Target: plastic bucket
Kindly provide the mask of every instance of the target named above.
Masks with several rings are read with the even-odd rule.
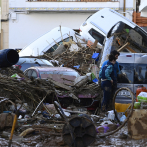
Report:
[[[119,103],[115,103],[115,110],[118,112],[125,112],[130,105],[131,104],[125,104]]]

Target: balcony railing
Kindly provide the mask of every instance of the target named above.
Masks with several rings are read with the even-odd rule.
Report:
[[[29,2],[117,2],[120,0],[26,0]]]

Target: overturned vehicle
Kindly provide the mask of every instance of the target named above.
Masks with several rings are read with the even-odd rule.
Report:
[[[117,88],[126,87],[128,87],[134,94],[134,100],[136,96],[136,91],[138,87],[145,87],[147,88],[147,41],[147,32],[132,22],[128,25],[123,22],[120,21],[113,26],[108,33],[107,36],[103,50],[102,60],[101,61],[100,66],[106,59],[107,61],[107,56],[111,51],[116,50],[120,52],[120,56],[119,56],[117,61],[119,62],[120,70],[119,76],[117,82],[118,80]],[[123,90],[118,93],[117,97],[116,102],[121,103],[131,103],[130,94],[130,92]]]

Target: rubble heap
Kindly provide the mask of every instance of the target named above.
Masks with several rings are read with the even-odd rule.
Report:
[[[38,101],[48,94],[48,95],[52,92],[54,92],[53,86],[52,86],[51,82],[50,82],[43,80],[38,79],[34,80],[33,78],[32,80],[26,79],[28,80],[24,79],[19,80],[14,78],[8,77],[1,74],[0,77],[0,96],[5,98],[9,98],[11,100],[15,102],[15,100],[20,100],[29,104],[30,110],[32,110],[32,112],[37,105],[38,105]]]
[[[0,74],[8,76],[11,76],[16,73],[22,77],[24,77],[23,71],[18,68],[20,67],[16,66],[12,66],[10,67],[4,68],[0,68]]]
[[[68,42],[64,42],[63,45],[58,46],[58,47],[54,52],[48,53],[44,53],[44,55],[39,57],[49,60],[54,61],[54,60],[58,61],[58,65],[55,63],[57,62],[51,62],[56,64],[53,65],[56,66],[64,65],[62,66],[67,67],[69,67],[74,69],[78,71],[81,75],[85,75],[87,72],[91,72],[90,71],[89,65],[94,63],[94,60],[92,58],[93,53],[95,52],[100,53],[100,49],[91,47],[85,47],[80,45],[82,44],[79,43],[75,44],[71,44]],[[79,68],[74,67],[76,66],[79,66]],[[75,45],[74,46],[74,47],[71,46]],[[58,51],[61,50],[61,52]],[[64,47],[64,52],[63,50]],[[53,53],[56,52],[58,53]]]
[[[36,108],[39,102],[45,97],[48,99],[53,100],[53,97],[59,95],[64,95],[65,93],[74,99],[77,99],[78,101],[77,95],[82,93],[84,94],[89,93],[95,95],[93,94],[99,93],[98,95],[98,99],[101,99],[102,95],[102,92],[100,88],[97,84],[93,83],[90,84],[90,83],[86,81],[79,87],[73,86],[71,87],[67,85],[61,84],[50,79],[46,80],[40,79],[35,79],[33,78],[29,79],[23,75],[23,73],[17,68],[10,67],[8,68],[2,69],[0,72],[4,74],[0,74],[0,96],[6,98],[8,98],[14,102],[16,101],[14,100],[20,100],[24,102],[27,102],[29,107],[30,111],[34,111],[34,108]],[[13,78],[9,76],[13,74],[14,74],[16,73],[21,77],[19,78]],[[54,95],[51,94],[56,94],[53,96]]]

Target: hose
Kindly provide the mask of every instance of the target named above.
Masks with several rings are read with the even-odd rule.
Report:
[[[115,130],[107,133],[103,133],[97,135],[100,137],[103,137],[111,135],[115,133],[121,129],[126,123],[129,119],[129,118],[132,114],[134,106],[134,97],[132,92],[129,88],[125,87],[123,87],[119,89],[115,92],[113,99],[113,108],[115,115],[115,116],[119,123],[120,124],[121,124],[118,128]],[[125,90],[129,91],[131,95],[132,103],[129,107],[131,106],[130,111],[127,117],[123,123],[122,124],[120,122],[120,121],[117,116],[117,114],[115,110],[115,100],[117,95],[119,91],[122,91],[120,90]]]

